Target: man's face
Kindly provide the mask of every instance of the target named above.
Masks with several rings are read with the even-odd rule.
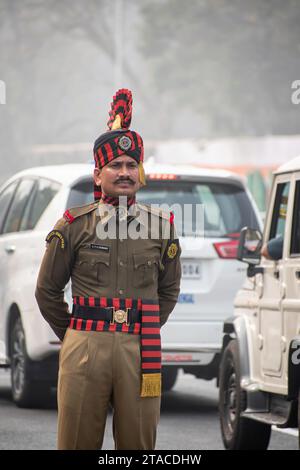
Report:
[[[139,178],[138,163],[132,158],[126,155],[123,155],[106,164],[102,169],[94,168],[94,180],[96,185],[101,185],[101,190],[105,195],[115,197],[122,196],[133,197],[140,187]]]

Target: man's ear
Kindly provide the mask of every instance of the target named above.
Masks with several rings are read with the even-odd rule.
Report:
[[[97,186],[100,186],[101,184],[101,169],[97,168],[95,168],[94,171],[94,181]]]

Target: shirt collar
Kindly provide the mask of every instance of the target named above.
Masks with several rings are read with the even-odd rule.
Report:
[[[98,207],[98,214],[100,217],[100,221],[102,225],[103,225],[107,224],[110,219],[115,216],[120,210],[120,218],[122,221],[123,211],[126,218],[126,212],[127,214],[128,221],[130,221],[137,217],[139,214],[138,205],[137,203],[133,204],[127,209],[127,207],[122,206],[118,207],[118,208],[110,204],[105,204],[101,202],[99,202]]]

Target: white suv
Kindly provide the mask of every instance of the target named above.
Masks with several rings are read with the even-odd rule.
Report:
[[[240,179],[235,175],[225,171],[214,171],[184,167],[164,167],[146,163],[147,185],[137,194],[138,202],[174,205],[195,204],[204,204],[204,238],[194,233],[194,220],[192,215],[185,221],[184,230],[181,237],[183,276],[179,301],[167,324],[162,330],[163,358],[163,386],[166,391],[174,385],[179,368],[200,378],[211,379],[217,376],[220,352],[222,344],[222,322],[231,312],[234,293],[242,285],[246,270],[235,260],[239,234],[244,225],[260,228],[259,216],[251,197]],[[19,173],[9,180],[0,190],[0,364],[11,368],[13,398],[19,406],[33,406],[45,398],[51,386],[55,385],[57,374],[57,362],[60,343],[39,312],[34,293],[37,276],[45,246],[45,237],[67,208],[86,204],[93,201],[93,166],[89,164],[71,164],[30,169]],[[66,300],[71,302],[70,282],[66,288]],[[180,233],[179,216],[177,222],[175,209],[175,224]]]
[[[238,291],[234,303],[234,316],[224,323],[223,353],[220,369],[220,416],[222,436],[225,447],[229,449],[267,449],[273,424],[281,428],[300,427],[300,157],[280,167],[275,173],[263,236],[256,230],[246,227],[242,230],[237,259],[248,263],[248,277],[242,288]],[[265,256],[260,255],[262,245]]]

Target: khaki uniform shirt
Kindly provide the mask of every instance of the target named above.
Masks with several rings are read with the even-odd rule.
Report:
[[[166,322],[178,299],[181,275],[180,256],[181,251],[174,227],[170,222],[170,215],[146,205],[136,204],[132,207],[132,214],[117,226],[133,228],[135,233],[139,227],[148,238],[122,238],[119,231],[114,238],[103,238],[103,234],[110,225],[115,226],[116,213],[115,207],[96,202],[88,205],[70,209],[71,217],[69,221],[64,218],[59,219],[54,228],[47,236],[47,246],[39,272],[35,294],[41,313],[59,338],[63,339],[70,322],[70,314],[67,303],[65,302],[63,289],[71,278],[72,288],[72,296],[118,298],[151,299],[159,301],[161,326]]]

